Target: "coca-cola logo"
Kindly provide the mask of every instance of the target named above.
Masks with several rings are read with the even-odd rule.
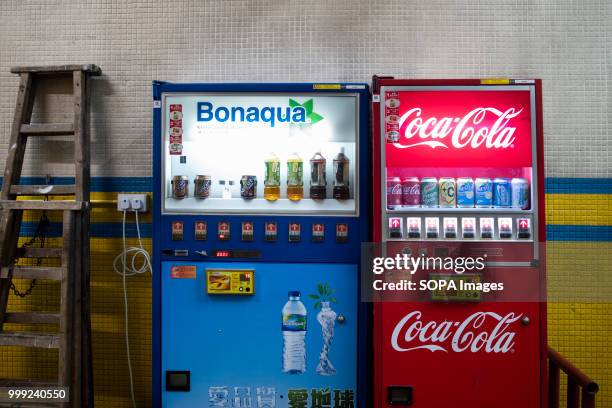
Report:
[[[417,184],[413,184],[415,185],[407,186],[403,186],[403,190],[402,190],[404,194],[413,195],[420,195],[420,186]]]
[[[415,107],[404,113],[400,118],[399,123],[400,129],[403,129],[403,137],[393,144],[398,148],[409,148],[424,145],[434,148],[448,148],[450,144],[445,140],[450,134],[450,143],[454,148],[461,149],[465,147],[475,149],[483,145],[487,148],[504,149],[512,146],[515,139],[516,128],[508,125],[510,121],[520,115],[523,109],[509,108],[504,111],[491,107],[477,107],[462,117],[423,117],[421,108]],[[483,122],[491,124],[486,127]]]
[[[522,314],[509,313],[503,316],[494,312],[477,312],[467,317],[462,321],[423,322],[421,318],[423,314],[419,311],[413,311],[402,318],[397,324],[392,332],[391,343],[394,350],[402,352],[424,349],[434,352],[439,351],[447,352],[451,350],[458,353],[467,351],[474,353],[481,351],[488,353],[507,353],[514,348],[516,332],[509,331],[509,327],[521,318]],[[489,321],[497,322],[489,330],[485,329],[485,324]],[[446,342],[450,339],[450,345]]]

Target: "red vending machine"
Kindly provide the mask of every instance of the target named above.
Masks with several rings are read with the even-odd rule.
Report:
[[[374,277],[374,407],[409,406],[421,408],[474,407],[518,408],[545,407],[546,361],[546,322],[544,246],[545,237],[541,80],[404,80],[374,76],[373,93],[373,175],[373,235],[382,256],[388,260],[383,278]]]

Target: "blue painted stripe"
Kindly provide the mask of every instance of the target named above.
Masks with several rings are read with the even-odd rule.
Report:
[[[122,238],[122,223],[92,223],[90,227],[90,236],[96,238]],[[23,222],[21,226],[20,235],[26,237],[32,237],[37,226],[37,222]],[[62,223],[51,222],[46,236],[58,238],[62,236]],[[152,238],[152,223],[141,223],[140,226],[141,234],[142,238]],[[137,238],[136,224],[134,223],[126,223],[126,237],[131,238]]]
[[[152,191],[152,177],[92,177],[91,182],[91,192],[148,192]],[[47,180],[43,177],[20,177],[19,185],[31,185],[46,184]],[[51,184],[58,185],[67,185],[74,184],[74,177],[51,177]],[[2,183],[2,178],[0,178],[0,186]]]
[[[545,192],[548,194],[612,194],[612,178],[546,178],[545,183]]]
[[[612,194],[612,178],[551,178],[545,178],[545,192],[548,194]],[[93,177],[91,180],[91,192],[148,192],[152,191],[153,184],[152,177]],[[33,184],[46,184],[45,177],[21,177],[20,184],[30,185]],[[70,184],[74,184],[74,178],[70,177],[52,177],[52,184],[65,185]],[[0,185],[3,182],[0,176]]]
[[[575,225],[547,225],[546,228],[547,239],[550,241],[579,241],[602,242],[612,242],[612,226],[597,226]]]

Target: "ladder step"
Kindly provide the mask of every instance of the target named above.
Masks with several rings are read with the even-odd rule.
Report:
[[[0,210],[63,210],[80,211],[88,208],[89,202],[75,201],[53,200],[49,201],[39,200],[0,200]]]
[[[9,193],[16,195],[74,195],[76,190],[75,185],[12,185]]]
[[[60,313],[46,313],[24,312],[7,312],[5,315],[5,322],[8,323],[33,324],[59,324],[60,318]]]
[[[74,135],[74,128],[73,124],[68,123],[64,124],[25,124],[21,125],[20,132],[22,135],[31,136],[53,136]]]
[[[61,280],[64,274],[65,268],[59,267],[42,267],[20,266],[13,266],[13,278],[22,279],[30,279],[53,280]],[[10,267],[2,267],[0,270],[0,278],[7,279]]]
[[[10,72],[14,74],[25,73],[54,75],[68,74],[77,71],[83,71],[95,76],[101,75],[101,70],[96,64],[83,64],[79,65],[68,65],[46,66],[20,66],[11,68]]]
[[[46,248],[26,247],[23,251],[19,253],[19,258],[61,258],[63,252],[62,248]]]
[[[25,347],[48,348],[58,348],[61,338],[61,334],[39,333],[29,332],[12,332],[4,331],[0,333],[0,346],[20,346]]]

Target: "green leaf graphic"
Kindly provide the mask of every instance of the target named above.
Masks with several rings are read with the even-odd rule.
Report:
[[[313,114],[313,100],[311,97],[311,99],[303,103],[302,105],[305,109],[306,110],[306,114],[309,116]]]
[[[318,122],[324,118],[322,116],[318,114],[313,112],[313,113],[308,116],[311,124],[314,124]]]

